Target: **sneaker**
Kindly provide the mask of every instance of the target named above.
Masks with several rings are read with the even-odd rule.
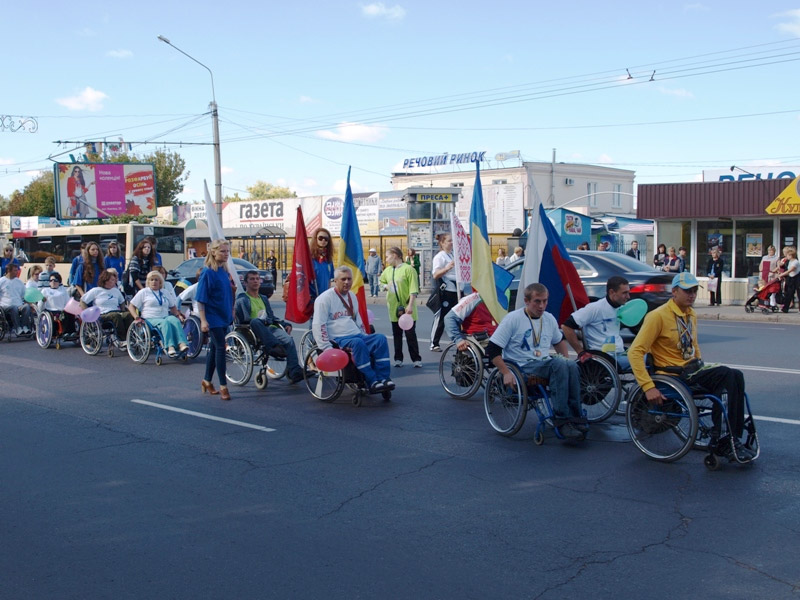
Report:
[[[22,328],[20,327],[18,327],[14,329],[14,332],[16,336],[21,336],[23,332]]]
[[[304,374],[302,369],[299,369],[291,375],[289,376],[288,380],[290,384],[295,384],[304,379]]]
[[[430,350],[432,352],[441,352],[441,349],[439,345],[431,345]]]
[[[118,343],[119,348],[122,350],[126,350],[127,348],[127,343],[126,341],[122,341]]]
[[[403,361],[399,360],[395,360],[393,364],[393,366],[398,368],[403,367]]]
[[[558,430],[563,437],[565,441],[575,441],[584,439],[584,434],[576,428],[573,424],[568,422],[562,425]]]
[[[395,389],[395,384],[391,379],[387,379],[383,381],[383,385],[384,389],[392,390]]]
[[[422,368],[423,364],[422,361],[414,361],[413,364],[414,368]]]
[[[755,457],[755,452],[745,446],[744,446],[738,439],[734,441],[734,446],[738,457],[740,461],[752,461]]]
[[[168,356],[172,358],[176,358],[177,357],[177,353],[174,347],[169,347],[167,351]]]
[[[370,386],[368,391],[371,394],[382,392],[385,389],[384,382],[380,381],[374,381]]]
[[[588,433],[589,429],[588,422],[584,418],[579,418],[571,421],[571,423],[575,429],[582,433]]]
[[[22,328],[23,334],[29,334],[31,333],[31,329],[29,327],[25,326]]]

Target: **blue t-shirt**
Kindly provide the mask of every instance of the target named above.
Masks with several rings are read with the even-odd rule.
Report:
[[[80,286],[83,290],[85,292],[97,286],[99,277],[101,270],[95,264],[93,280],[90,282],[85,282],[83,278],[84,276],[85,265],[82,261],[77,267],[74,276],[74,285]]]
[[[118,275],[121,276],[125,269],[125,261],[124,257],[106,256],[104,260],[105,267],[106,269],[113,268],[117,271]]]
[[[229,326],[233,320],[233,293],[229,276],[227,270],[220,268],[215,271],[205,266],[200,276],[195,296],[195,301],[204,304],[206,320],[210,328],[223,327]]]
[[[76,277],[75,277],[78,266],[83,263],[83,258],[80,254],[75,257],[72,261],[68,278],[68,285],[76,285]]]

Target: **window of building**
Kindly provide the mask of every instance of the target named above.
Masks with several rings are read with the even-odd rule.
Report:
[[[621,196],[622,188],[622,184],[613,184],[612,207],[615,208],[622,208],[622,194]]]
[[[696,274],[702,277],[707,276],[707,265],[711,255],[711,250],[715,247],[720,250],[723,263],[723,277],[731,277],[732,268],[731,253],[733,241],[733,223],[730,219],[725,221],[697,221],[697,237],[698,245],[694,253],[694,259],[697,266]]]
[[[759,274],[759,268],[762,257],[767,254],[767,247],[773,244],[773,220],[737,220],[735,224],[735,245],[736,249],[734,277],[747,277]],[[780,256],[780,250],[776,253]]]
[[[597,207],[597,190],[598,184],[595,182],[587,182],[587,188],[588,206],[593,207]]]
[[[505,179],[494,179],[496,180],[492,180],[492,184],[495,185],[500,185],[507,184],[507,180]]]
[[[464,183],[462,182],[452,182],[451,185],[451,187],[464,187]]]

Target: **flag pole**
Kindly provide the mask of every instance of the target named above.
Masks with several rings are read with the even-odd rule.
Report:
[[[458,244],[454,243],[453,249],[456,274],[457,293],[457,297],[460,302],[462,286],[460,275],[460,265]],[[454,210],[451,210],[450,218],[451,232],[451,239],[456,243],[455,236],[456,229],[454,219]]]

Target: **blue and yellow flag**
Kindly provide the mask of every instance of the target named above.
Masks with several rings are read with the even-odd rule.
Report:
[[[349,266],[353,272],[353,282],[351,290],[357,297],[361,319],[367,333],[369,333],[369,321],[367,311],[365,288],[362,273],[364,266],[363,248],[350,184],[350,168],[348,168],[347,182],[342,219],[341,234],[341,240],[338,246],[337,261],[337,266]]]
[[[476,176],[470,213],[470,231],[472,255],[472,286],[479,294],[495,321],[499,323],[507,313],[508,303],[505,292],[513,279],[513,275],[494,264],[491,248],[489,241],[487,221],[484,206],[480,176],[479,163],[476,162]]]

